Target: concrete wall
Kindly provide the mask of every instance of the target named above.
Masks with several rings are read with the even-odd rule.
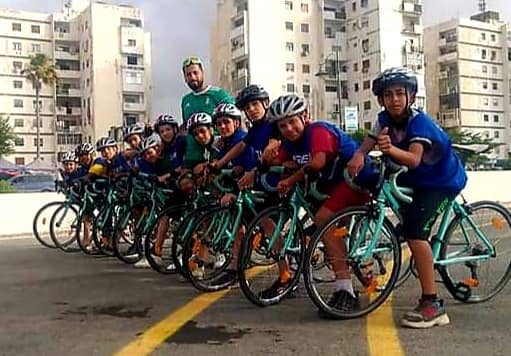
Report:
[[[46,203],[57,200],[63,200],[63,196],[56,193],[15,193],[11,194],[0,194],[0,236],[23,234],[32,234],[32,221],[37,211]],[[507,184],[511,179],[511,171],[479,171],[477,172],[468,172],[469,180],[468,185],[463,194],[468,201],[485,200],[496,200],[505,203],[511,202],[511,189],[507,189]]]

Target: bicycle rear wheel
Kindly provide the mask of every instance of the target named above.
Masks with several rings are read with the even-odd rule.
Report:
[[[141,213],[127,206],[125,207],[121,207],[119,213],[119,218],[114,229],[112,244],[114,255],[122,261],[128,264],[133,264],[139,261],[143,255],[142,251],[141,238],[137,233],[136,225],[140,218]]]
[[[114,257],[114,252],[112,247],[112,243],[115,224],[117,218],[115,209],[118,208],[114,206],[112,207],[105,205],[99,212],[94,221],[92,229],[92,239],[99,250],[103,254],[110,257]]]
[[[33,232],[34,236],[39,243],[44,246],[50,248],[56,248],[55,244],[51,238],[50,231],[50,222],[51,218],[58,207],[59,207],[64,203],[61,201],[54,201],[46,204],[39,209],[34,217],[32,227]]]
[[[76,241],[76,230],[78,226],[78,207],[64,202],[53,214],[50,221],[50,235],[56,247],[65,252],[78,252],[80,249]]]
[[[254,304],[262,307],[277,304],[283,300],[295,287],[299,282],[305,256],[305,238],[301,222],[297,218],[293,225],[293,213],[291,207],[272,207],[262,211],[252,222],[248,228],[239,253],[238,264],[238,276],[242,293]],[[284,247],[284,241],[291,237],[291,244],[284,252],[284,258],[280,258]],[[277,241],[270,247],[271,239],[274,234],[278,234]],[[282,280],[281,274],[285,275],[286,280]]]
[[[371,312],[383,303],[391,293],[393,289],[400,270],[401,260],[400,244],[389,221],[384,219],[382,231],[378,236],[374,236],[376,221],[374,213],[368,208],[353,208],[341,212],[335,216],[322,228],[315,234],[308,246],[304,267],[304,276],[306,289],[313,302],[320,310],[322,315],[334,319],[348,319],[361,317]],[[349,266],[356,302],[353,307],[341,307],[342,303],[338,303],[332,295],[332,288],[335,275],[333,267],[334,263],[345,264]],[[344,243],[351,257],[330,256],[322,241],[327,234],[332,237],[338,239],[339,243]],[[376,239],[374,249],[369,253],[368,260],[361,261],[363,254],[368,250],[373,239]],[[318,256],[323,256],[322,260],[328,262],[318,266]]]
[[[511,217],[506,208],[494,202],[488,201],[479,201],[468,206],[469,218],[455,217],[450,223],[447,229],[440,253],[440,260],[446,260],[467,257],[479,257],[467,262],[450,264],[437,267],[448,290],[456,300],[469,303],[476,303],[489,300],[503,289],[511,277]],[[476,232],[477,228],[489,241],[495,250],[495,254],[493,256]]]

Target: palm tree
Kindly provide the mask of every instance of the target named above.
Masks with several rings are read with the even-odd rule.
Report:
[[[40,160],[40,108],[39,101],[40,91],[42,87],[42,84],[53,86],[57,80],[57,73],[55,67],[49,58],[44,54],[37,54],[34,56],[30,56],[30,61],[29,66],[24,69],[21,73],[32,85],[35,90],[36,98],[35,112],[36,116],[37,135],[36,154],[36,160]]]

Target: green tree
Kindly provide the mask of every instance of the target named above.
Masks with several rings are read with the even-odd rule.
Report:
[[[9,124],[8,119],[0,116],[0,157],[9,154],[13,152],[13,144],[16,137],[11,126]]]
[[[501,143],[495,143],[489,138],[485,137],[480,133],[476,133],[466,130],[462,130],[458,129],[446,130],[450,136],[451,140],[454,144],[465,145],[482,145],[487,147],[481,151],[477,153],[463,150],[458,153],[465,164],[474,166],[475,167],[488,163],[489,159],[486,153],[490,152],[495,148],[503,144]]]
[[[36,152],[36,159],[40,159],[40,107],[39,102],[40,92],[43,84],[51,86],[54,86],[57,80],[57,73],[55,67],[47,56],[43,54],[37,54],[34,56],[30,56],[30,61],[29,66],[22,71],[22,75],[31,83],[35,91],[36,99],[35,111],[36,117],[36,126],[37,130],[36,133],[37,137]]]
[[[360,143],[366,138],[369,132],[369,131],[365,129],[359,128],[357,131],[349,133],[349,137],[350,136],[356,141]]]

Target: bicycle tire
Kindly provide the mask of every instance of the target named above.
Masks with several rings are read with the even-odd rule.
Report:
[[[56,209],[50,220],[50,236],[56,247],[65,252],[79,252],[80,249],[76,242],[76,223],[79,209],[73,204],[64,203]],[[58,224],[62,224],[65,218],[69,226],[64,226],[64,228]],[[59,230],[62,228],[64,231],[64,235],[62,239]],[[71,211],[71,220],[67,220]],[[62,214],[67,214],[64,216],[60,215]]]
[[[276,219],[277,221],[275,228],[278,228],[279,222],[293,218],[292,207],[282,207],[281,206],[268,208],[260,212],[251,222],[244,237],[238,260],[238,278],[241,290],[247,299],[257,306],[264,307],[278,304],[292,292],[300,280],[306,251],[305,244],[305,236],[300,218],[296,222],[296,229],[293,233],[294,239],[292,249],[285,260],[294,260],[294,268],[289,268],[289,273],[293,272],[289,281],[282,290],[279,290],[277,295],[267,298],[262,295],[264,290],[270,288],[280,276],[278,268],[279,257],[280,251],[267,251],[268,238],[270,238],[264,230],[262,222],[271,219],[274,224]],[[259,283],[255,283],[261,281],[267,282],[265,276],[266,272],[271,274],[269,286],[265,282],[263,287],[258,288]],[[272,261],[272,264],[266,261],[262,262],[257,260],[255,254]],[[275,277],[272,272],[277,272]],[[274,219],[271,218],[275,215]]]
[[[462,267],[461,264],[452,264],[441,266],[436,266],[447,289],[455,299],[467,303],[477,303],[487,301],[497,295],[506,285],[511,277],[511,217],[507,209],[498,203],[490,201],[479,201],[468,205],[468,210],[472,219],[479,229],[485,229],[485,235],[496,249],[496,255],[487,260],[465,262]],[[463,224],[464,219],[459,217],[454,217],[450,222],[448,226],[439,256],[441,261],[447,259],[450,252],[450,247],[455,246],[461,246],[456,240],[457,227],[463,226],[464,232],[470,232],[469,226]],[[490,283],[481,279],[481,275],[475,277],[472,268],[480,269],[487,261],[489,270],[489,262],[494,260],[498,259],[502,261],[499,269],[503,271],[502,277],[496,277],[496,282],[491,284],[488,292],[479,294],[484,286]],[[474,244],[469,252],[468,256],[477,256],[478,253],[483,253],[488,252],[483,250],[483,245]],[[483,209],[488,211],[490,220],[485,222],[480,223],[478,219],[479,215]],[[470,270],[470,275],[462,279],[457,278],[456,274],[461,271],[463,266]],[[494,242],[499,235],[507,241],[507,248],[502,249],[502,244]],[[469,236],[475,239],[476,242],[481,240],[477,237]],[[489,277],[495,274],[490,272]]]
[[[380,234],[379,239],[385,238],[377,243],[375,247],[384,251],[378,254],[374,253],[370,256],[376,261],[361,267],[356,261],[351,260],[347,261],[352,272],[352,278],[354,291],[360,301],[358,307],[350,309],[335,308],[328,303],[322,292],[330,296],[331,286],[327,283],[322,283],[319,278],[315,278],[314,256],[324,234],[331,229],[342,229],[344,235],[340,236],[341,242],[351,238],[349,229],[345,228],[350,219],[356,219],[357,223],[365,221],[370,224],[374,224],[376,217],[370,207],[349,208],[338,213],[314,235],[308,246],[304,267],[304,280],[306,289],[311,299],[324,315],[331,319],[347,319],[358,318],[368,314],[380,306],[388,297],[392,291],[399,273],[401,261],[401,254],[400,243],[394,232],[393,227],[388,220],[384,219],[383,223],[389,234]],[[390,253],[385,254],[393,259],[383,265],[382,255],[390,247]],[[386,282],[379,277],[374,277],[378,274],[387,277]],[[350,241],[347,245],[353,250],[355,244]],[[366,239],[359,244],[361,252],[366,246],[362,244]],[[332,273],[332,267],[327,271],[320,271],[324,273]],[[360,232],[357,228],[354,232]],[[377,292],[378,296],[374,297]]]
[[[141,242],[141,237],[136,230],[134,225],[137,219],[135,211],[127,207],[121,207],[119,214],[119,218],[113,230],[112,247],[115,255],[118,259],[127,264],[133,264],[139,261],[143,256]],[[124,227],[120,225],[124,223]]]
[[[51,238],[50,231],[49,232],[50,227],[49,224],[54,211],[55,210],[46,212],[44,211],[54,206],[57,207],[64,203],[63,201],[53,201],[55,202],[50,202],[42,206],[36,213],[33,220],[32,225],[32,229],[34,236],[39,243],[43,246],[49,248],[57,248]],[[47,231],[45,232],[42,231],[43,226],[47,226]],[[38,226],[41,224],[42,226]]]
[[[91,237],[94,242],[100,253],[109,257],[113,257],[114,253],[113,249],[104,246],[101,240],[101,236],[103,236],[103,232],[107,233],[106,237],[110,239],[110,242],[112,242],[112,236],[115,225],[114,211],[115,207],[111,207],[106,205],[99,210],[98,214],[94,220],[93,224]]]

